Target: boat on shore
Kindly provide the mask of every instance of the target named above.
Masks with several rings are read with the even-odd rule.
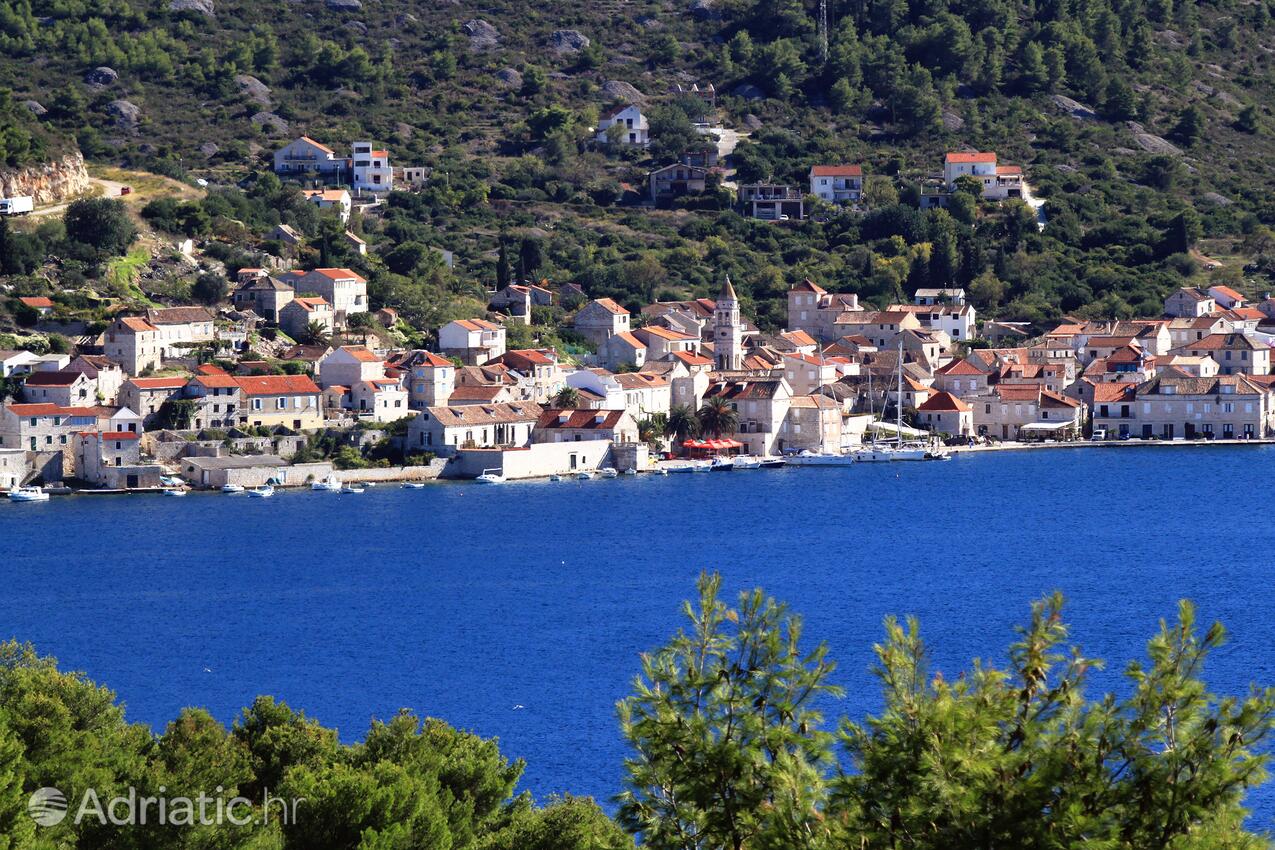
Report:
[[[16,487],[8,491],[8,497],[11,501],[18,502],[43,502],[49,500],[49,494],[39,487],[29,486]]]
[[[505,480],[502,470],[493,468],[491,469],[484,469],[482,473],[474,479],[480,483],[489,484],[503,483]]]

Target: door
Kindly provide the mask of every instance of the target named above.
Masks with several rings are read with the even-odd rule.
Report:
[[[578,464],[577,459],[577,453],[569,453],[569,470],[575,470]]]
[[[139,487],[139,480],[137,475],[133,474],[126,475],[126,487],[131,489]]]
[[[1195,439],[1196,433],[1194,424],[1187,422],[1184,427],[1184,435],[1187,440]]]

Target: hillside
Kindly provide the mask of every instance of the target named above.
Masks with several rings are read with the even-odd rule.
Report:
[[[780,321],[785,286],[805,276],[883,303],[927,282],[965,284],[984,313],[1042,322],[1068,311],[1108,315],[1157,314],[1164,293],[1201,273],[1192,247],[1225,258],[1217,276],[1253,293],[1266,289],[1275,149],[1269,134],[1275,31],[1266,2],[1142,0],[862,0],[828,3],[825,52],[815,2],[740,0],[559,2],[543,8],[505,0],[482,5],[384,0],[293,0],[272,5],[228,0],[0,0],[0,86],[42,106],[41,124],[74,136],[89,159],[229,185],[266,164],[274,146],[303,132],[341,148],[361,136],[385,141],[396,163],[428,166],[434,175],[423,194],[396,197],[385,220],[364,225],[373,256],[362,263],[378,298],[422,322],[465,309],[495,281],[498,240],[504,233],[527,274],[580,281],[590,293],[626,300],[705,294],[728,272],[764,326]],[[815,162],[855,162],[884,179],[869,216],[827,214],[780,226],[743,219],[708,197],[694,210],[654,211],[623,206],[625,191],[694,138],[686,101],[668,96],[671,85],[713,82],[722,94],[711,120],[751,134],[733,157],[741,180],[772,178],[800,184]],[[1002,161],[1022,164],[1036,195],[1046,199],[1049,225],[1038,234],[1028,212],[1013,204],[921,214],[913,206],[920,179],[939,168],[943,150],[996,149]],[[599,109],[623,96],[645,98],[655,141],[648,154],[608,153],[584,142]],[[404,243],[435,245],[456,252],[454,275],[423,264],[379,262]],[[304,214],[267,186],[252,233]],[[212,192],[210,218],[240,202]]]

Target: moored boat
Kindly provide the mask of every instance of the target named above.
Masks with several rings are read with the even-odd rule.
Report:
[[[250,489],[246,491],[249,496],[257,498],[267,498],[272,497],[275,493],[274,487],[270,485],[266,485],[259,487]]]
[[[585,470],[586,471],[580,471],[576,476],[576,480],[591,480],[593,476],[589,471]]]
[[[360,494],[364,493],[366,488],[354,483],[340,486],[339,492],[343,494]]]
[[[781,468],[787,464],[786,458],[775,456],[767,456],[761,458],[759,462],[762,469],[770,469]]]
[[[617,470],[612,467],[604,467],[597,470],[602,478],[612,479],[618,477],[619,474]]]
[[[734,468],[734,458],[719,456],[712,459],[709,467],[711,471],[732,471]]]
[[[752,470],[761,468],[761,459],[750,455],[740,455],[733,458],[733,468],[736,470]]]
[[[187,490],[182,488],[174,487],[169,487],[162,490],[162,496],[183,497],[187,495]]]
[[[802,466],[847,466],[853,464],[853,458],[849,455],[813,452],[807,449],[801,452],[787,457],[785,462],[789,465]]]
[[[501,469],[485,469],[481,474],[476,477],[476,480],[481,483],[488,484],[503,483],[505,479]]]
[[[17,487],[8,491],[8,497],[11,501],[18,502],[41,502],[49,500],[49,494],[40,488],[32,486],[26,486],[24,487]]]
[[[402,485],[402,489],[416,490],[423,489],[426,485],[421,482],[406,482]]]
[[[227,483],[220,488],[222,493],[233,494],[243,493],[245,489],[243,486],[231,483]]]
[[[311,491],[324,492],[339,492],[342,488],[341,482],[334,476],[329,476],[323,480],[311,482]]]

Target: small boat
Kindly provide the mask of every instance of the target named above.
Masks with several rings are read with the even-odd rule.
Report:
[[[667,467],[661,466],[654,471],[659,475],[666,476],[669,474],[669,470]]]
[[[701,461],[703,462],[692,463],[691,470],[694,473],[708,473],[712,468],[710,463]]]
[[[40,488],[32,486],[26,486],[24,487],[17,487],[8,491],[8,497],[11,501],[18,502],[41,502],[49,500],[49,494]]]
[[[502,470],[498,469],[485,469],[476,479],[478,482],[488,484],[503,483],[505,479]]]
[[[853,456],[830,453],[819,453],[808,450],[803,451],[786,459],[787,464],[799,466],[850,466],[854,461]]]
[[[233,494],[243,493],[246,489],[242,486],[237,484],[229,483],[222,486],[220,489],[222,493]]]
[[[586,480],[591,480],[593,476],[589,471],[586,470],[578,472],[575,479],[583,481]]]
[[[402,485],[402,489],[417,490],[424,489],[426,485],[421,482],[406,482]]]
[[[182,478],[174,476],[160,476],[160,482],[165,487],[180,487],[184,486],[185,482]]]
[[[250,489],[246,491],[248,496],[258,498],[266,498],[271,497],[276,493],[272,485],[265,485],[260,487]]]
[[[340,487],[339,492],[343,494],[360,494],[364,493],[366,488],[358,484],[348,484]]]
[[[638,473],[636,469],[632,467],[626,469],[623,474],[627,476],[636,476]]]
[[[330,476],[320,481],[311,482],[311,491],[326,492],[337,492],[342,489],[341,482],[334,476]]]
[[[187,490],[175,487],[169,487],[171,488],[166,488],[162,491],[162,495],[166,496],[183,497],[187,495]]]
[[[548,480],[551,482],[558,482],[562,481],[562,476],[558,474],[554,474],[549,476]]]
[[[733,468],[736,470],[752,470],[761,468],[761,459],[750,455],[740,455],[733,458]]]
[[[602,478],[611,479],[617,478],[619,474],[617,470],[612,467],[604,467],[598,470]]]
[[[781,468],[786,465],[787,461],[783,457],[771,456],[761,457],[759,462],[762,469],[768,469]]]
[[[689,463],[685,464],[680,464],[668,467],[662,467],[666,473],[691,473],[695,471],[696,464]]]
[[[734,468],[734,459],[729,457],[724,457],[721,456],[713,458],[709,467],[711,471],[732,471]]]

